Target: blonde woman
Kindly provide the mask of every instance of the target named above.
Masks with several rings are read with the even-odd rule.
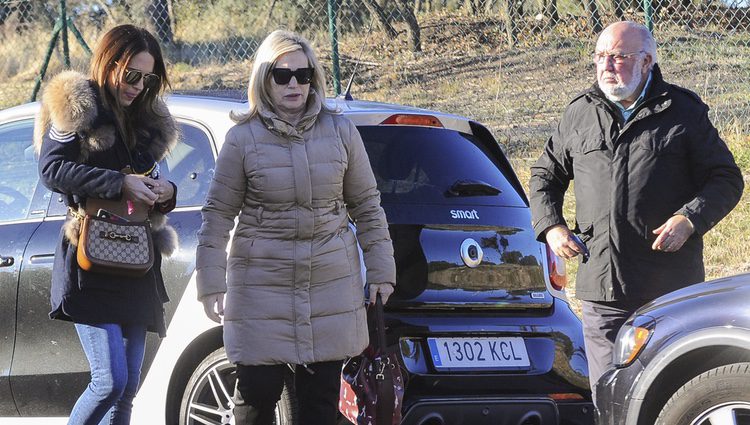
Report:
[[[379,292],[384,302],[393,291],[395,268],[393,250],[375,181],[362,141],[354,124],[325,105],[325,73],[308,41],[296,34],[280,30],[269,34],[257,51],[249,82],[249,111],[232,116],[237,123],[228,133],[216,164],[216,172],[204,206],[197,255],[198,294],[208,316],[219,323],[223,315],[225,346],[229,360],[237,365],[240,399],[234,411],[237,424],[271,424],[286,374],[294,370],[300,424],[335,424],[342,360],[360,353],[368,343],[362,276],[357,241],[363,250],[372,301]],[[235,217],[240,216],[227,260],[226,248]],[[348,227],[348,216],[356,222],[357,235]]]

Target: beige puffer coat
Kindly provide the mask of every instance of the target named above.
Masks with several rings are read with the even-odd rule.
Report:
[[[228,133],[217,162],[215,174],[203,210],[203,223],[198,236],[197,261],[198,297],[225,292],[224,340],[229,360],[243,365],[300,364],[337,360],[360,353],[368,343],[362,277],[357,240],[363,249],[368,283],[395,283],[395,269],[392,245],[375,180],[360,136],[355,126],[343,116],[321,111],[321,101],[311,89],[307,113],[295,128],[268,111],[263,111],[248,122],[234,126]],[[239,219],[227,262],[226,248],[230,232],[239,213]],[[357,235],[348,228],[347,212],[356,221]]]

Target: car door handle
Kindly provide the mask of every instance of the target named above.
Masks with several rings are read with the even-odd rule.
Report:
[[[0,267],[8,267],[13,266],[14,262],[14,258],[12,257],[10,257],[0,256]]]

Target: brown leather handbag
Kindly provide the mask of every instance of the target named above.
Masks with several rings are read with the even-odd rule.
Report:
[[[404,389],[403,377],[397,353],[387,350],[384,319],[383,305],[379,294],[374,309],[374,321],[376,340],[373,342],[372,331],[370,346],[361,354],[351,358],[345,362],[342,372],[342,383],[339,408],[342,413],[349,421],[362,425],[398,425],[401,421],[401,412]]]
[[[150,222],[146,219],[135,221],[124,219],[120,216],[127,207],[119,208],[115,204],[110,205],[92,200],[88,200],[85,217],[71,210],[72,214],[81,220],[81,226],[77,249],[77,261],[81,269],[91,272],[134,277],[140,277],[144,275],[152,268],[154,261],[154,250]],[[110,217],[101,217],[91,212],[95,209],[106,211]],[[106,210],[100,206],[107,206],[114,211]],[[147,215],[139,215],[132,218],[141,218]]]

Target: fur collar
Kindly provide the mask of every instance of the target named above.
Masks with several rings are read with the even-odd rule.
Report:
[[[90,152],[105,150],[112,147],[117,139],[117,131],[107,112],[101,104],[96,86],[81,73],[74,71],[65,71],[52,78],[47,84],[41,99],[41,106],[36,118],[34,133],[34,145],[38,155],[44,137],[49,131],[51,125],[63,132],[76,132],[80,137],[80,148],[79,163],[85,163]],[[157,100],[155,107],[157,115],[147,117],[142,128],[149,135],[147,150],[157,161],[161,160],[178,141],[179,135],[176,124],[163,101]],[[167,222],[166,217],[160,213],[151,212],[149,216],[155,245],[163,255],[171,255],[178,247],[177,233]],[[80,229],[80,220],[67,219],[64,228],[65,236],[72,245],[77,245]],[[79,208],[79,213],[84,214],[83,210]]]
[[[41,100],[41,107],[36,119],[34,134],[34,143],[36,151],[40,151],[43,136],[48,132],[51,125],[63,132],[77,132],[81,139],[81,154],[78,162],[85,162],[89,152],[105,150],[113,146],[118,137],[114,123],[102,118],[107,112],[100,101],[96,85],[86,78],[86,76],[76,71],[64,71],[51,79],[46,85]],[[148,151],[157,161],[162,159],[178,141],[179,137],[176,123],[169,113],[167,106],[161,99],[157,99],[155,106],[156,113],[144,119],[144,128],[149,135]]]

